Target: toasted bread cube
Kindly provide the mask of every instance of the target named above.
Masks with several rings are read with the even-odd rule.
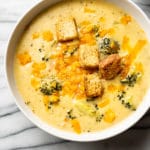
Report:
[[[56,25],[56,32],[58,40],[58,41],[63,42],[76,39],[78,38],[77,28],[76,26],[75,19],[73,18],[66,18],[68,19],[64,18],[61,18]]]
[[[86,96],[89,97],[95,97],[102,96],[103,90],[101,82],[98,74],[96,73],[92,74],[90,74],[85,76],[84,85],[85,83],[85,88]]]
[[[99,67],[100,72],[102,77],[103,78],[107,80],[110,80],[115,78],[120,72],[122,68],[121,65],[121,57],[117,54],[113,54],[109,56],[100,62]]]
[[[95,46],[83,45],[81,45],[79,49],[79,56],[81,67],[85,68],[89,69],[87,68],[91,69],[98,68],[99,64],[99,53]]]

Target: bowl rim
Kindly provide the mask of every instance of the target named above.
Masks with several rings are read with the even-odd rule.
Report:
[[[5,53],[5,74],[9,91],[13,96],[16,104],[24,115],[35,125],[44,131],[52,135],[60,138],[66,140],[80,142],[88,142],[99,141],[107,139],[115,136],[127,130],[141,119],[148,110],[149,110],[150,106],[149,100],[148,100],[150,96],[150,89],[148,89],[147,93],[143,99],[143,101],[135,112],[130,115],[122,121],[104,130],[96,132],[89,133],[85,133],[80,135],[62,130],[47,124],[30,111],[27,106],[22,106],[22,105],[19,101],[14,91],[14,90],[13,86],[15,86],[15,85],[11,85],[8,70],[8,51],[9,51],[12,40],[12,39],[15,35],[18,27],[23,20],[36,8],[40,6],[42,4],[47,2],[45,1],[41,1],[39,2],[27,10],[17,22],[9,38],[7,45],[7,49]],[[143,10],[133,2],[130,0],[124,0],[137,10],[149,24],[150,26],[150,21],[149,19],[143,11]],[[62,0],[57,0],[53,3],[57,3],[57,1],[61,1]],[[20,100],[23,102],[22,98],[20,96]],[[30,19],[29,24],[31,21]],[[107,134],[110,133],[112,134]],[[112,0],[108,0],[110,1]]]

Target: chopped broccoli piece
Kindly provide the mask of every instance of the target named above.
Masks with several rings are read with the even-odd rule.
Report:
[[[54,79],[55,80],[49,80],[51,81],[47,80],[43,80],[41,83],[41,85],[40,89],[41,93],[43,93],[45,95],[52,95],[52,94],[57,92],[61,90],[62,90],[62,85],[61,85],[59,81],[58,83],[58,81]]]
[[[135,87],[133,86],[135,85],[137,81],[140,76],[140,73],[134,73],[130,75],[129,75],[124,79],[120,81],[122,84],[126,84],[131,87]]]
[[[102,39],[102,42],[100,44],[100,52],[104,54],[104,55],[108,55],[118,53],[119,49],[120,51],[120,46],[118,42],[112,39],[108,38],[106,38]]]

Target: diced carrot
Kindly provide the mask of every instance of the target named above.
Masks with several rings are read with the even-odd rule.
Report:
[[[21,65],[25,65],[31,62],[31,57],[28,52],[25,52],[21,54],[18,54],[17,58],[19,59]]]
[[[52,32],[48,31],[44,31],[42,34],[43,39],[48,42],[53,40],[53,36]]]
[[[73,119],[72,121],[71,119],[71,123],[73,128],[76,133],[80,134],[81,133],[81,129],[79,121],[77,119]]]
[[[114,112],[115,111],[113,111],[110,109],[106,111],[104,115],[104,121],[110,123],[111,123],[115,120],[116,116]]]

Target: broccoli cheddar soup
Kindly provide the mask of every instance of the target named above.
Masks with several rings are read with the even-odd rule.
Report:
[[[79,134],[86,132],[96,132],[111,127],[126,118],[137,109],[144,96],[146,91],[149,87],[150,80],[149,76],[150,72],[150,63],[149,43],[145,33],[138,24],[133,17],[116,6],[104,0],[65,0],[49,8],[35,18],[25,31],[17,47],[14,64],[14,72],[17,87],[27,106],[43,121],[50,125],[60,129]]]

